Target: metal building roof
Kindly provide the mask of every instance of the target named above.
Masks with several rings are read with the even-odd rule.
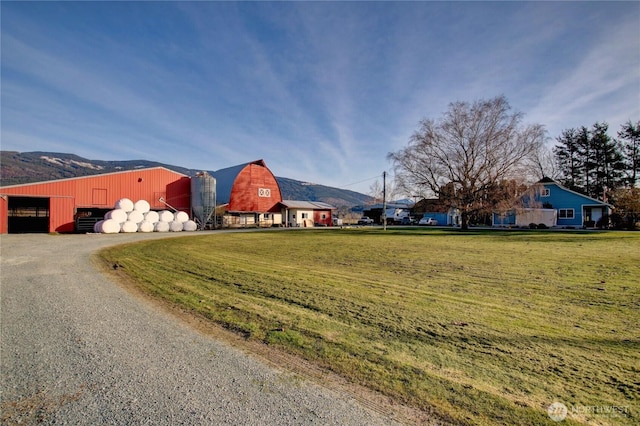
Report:
[[[157,167],[152,167],[118,171],[88,175],[65,178],[43,181],[32,182],[17,184],[2,186],[0,186],[0,189],[34,186],[53,183],[54,184],[75,181],[98,179],[113,176],[140,173],[144,173],[156,171],[164,171],[177,174],[184,177],[188,177],[187,175],[161,166],[155,166]]]
[[[323,202],[313,201],[288,200],[282,200],[281,204],[290,209],[300,209],[323,210],[334,210],[337,208],[328,204]]]

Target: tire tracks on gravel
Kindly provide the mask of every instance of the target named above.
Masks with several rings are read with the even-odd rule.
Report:
[[[115,285],[113,277],[98,271],[90,255],[106,246],[157,238],[173,238],[184,234],[48,235],[44,234],[0,235],[0,333],[0,400],[3,424],[146,424],[163,425],[186,424],[245,425],[383,425],[422,422],[426,420],[380,396],[346,383],[291,356],[267,350],[264,346],[243,344],[242,340],[215,330],[195,318],[162,308],[158,304],[137,296],[123,285]]]

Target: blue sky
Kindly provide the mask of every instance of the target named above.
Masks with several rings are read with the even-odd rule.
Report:
[[[367,193],[374,177],[392,169],[386,154],[404,147],[422,118],[440,118],[449,103],[506,96],[513,108],[525,114],[524,123],[544,124],[552,140],[564,129],[608,121],[612,137],[626,120],[640,121],[640,2],[102,2],[1,2],[1,146],[3,150],[67,152],[98,160],[146,159],[196,169],[215,170],[263,158],[275,175],[355,190]]]

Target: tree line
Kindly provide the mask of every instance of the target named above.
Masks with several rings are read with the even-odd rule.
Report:
[[[553,148],[558,174],[557,178],[564,186],[593,198],[597,198],[614,205],[616,209],[609,220],[614,227],[621,228],[634,229],[640,218],[640,190],[638,186],[640,179],[640,121],[635,123],[629,121],[622,125],[617,133],[618,139],[608,136],[608,125],[604,123],[596,123],[590,128],[566,129],[556,139],[557,144]]]
[[[577,129],[566,129],[556,139],[557,143],[553,149],[558,167],[560,182],[566,187],[584,194],[607,202],[611,193],[618,189],[626,187],[636,187],[640,174],[640,121],[634,124],[630,121],[622,126],[618,133],[618,139],[611,138],[608,134],[608,125],[604,123],[595,123],[590,129],[583,126]]]
[[[566,129],[556,138],[557,145],[550,151],[546,146],[546,131],[541,124],[522,124],[522,113],[512,110],[506,98],[501,96],[492,99],[452,103],[440,119],[426,118],[420,121],[418,130],[412,135],[406,147],[388,154],[388,159],[394,164],[396,185],[409,194],[422,194],[425,198],[434,196],[460,212],[462,229],[467,229],[470,223],[511,202],[533,177],[551,177],[570,189],[598,199],[615,204],[631,223],[635,224],[640,217],[640,189],[636,187],[640,178],[640,121],[634,124],[630,121],[621,127],[616,140],[609,137],[607,123],[595,123],[592,128]]]

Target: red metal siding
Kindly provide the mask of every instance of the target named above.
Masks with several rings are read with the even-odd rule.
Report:
[[[231,192],[228,210],[232,211],[255,212],[279,212],[280,210],[278,205],[282,200],[280,189],[276,179],[272,172],[266,167],[261,165],[252,163],[247,165],[238,175],[235,180]],[[268,194],[263,190],[268,190]]]
[[[5,187],[0,188],[0,195],[38,196],[51,197],[50,230],[60,232],[73,231],[75,208],[96,208],[111,209],[120,198],[128,198],[135,202],[139,200],[147,200],[153,209],[163,209],[167,206],[159,201],[159,197],[163,197],[167,203],[179,210],[190,212],[190,179],[184,175],[162,168],[139,170],[46,182]],[[7,214],[8,207],[7,200],[3,198],[0,204],[0,233],[8,233]],[[72,201],[60,201],[61,197],[71,199]]]
[[[165,201],[176,209],[190,213],[191,179],[187,177],[183,177],[166,185],[166,194]]]
[[[328,226],[332,226],[332,215],[331,210],[314,210],[314,223],[316,224],[320,224]],[[322,218],[323,214],[326,217]]]
[[[4,234],[8,233],[8,197],[4,195],[0,195],[0,234]]]
[[[75,225],[75,200],[71,197],[52,197],[50,200],[49,229],[50,232],[73,232]]]

